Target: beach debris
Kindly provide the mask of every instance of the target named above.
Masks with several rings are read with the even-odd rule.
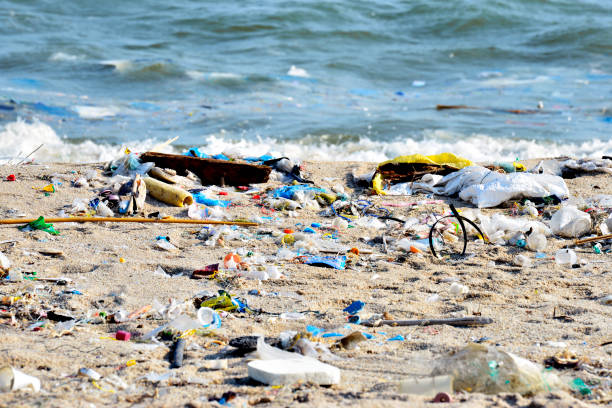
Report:
[[[199,177],[203,185],[225,185],[240,186],[267,182],[272,168],[268,166],[232,161],[214,159],[180,155],[151,152],[147,152],[140,155],[140,160],[154,162],[157,167],[173,169],[180,175],[186,175],[187,169]]]
[[[465,256],[468,240],[468,230],[463,222],[467,223],[479,234],[478,237],[485,240],[486,236],[481,230],[473,221],[459,214],[452,203],[448,206],[453,214],[439,218],[433,224],[429,232],[428,240],[430,249],[434,257],[440,257],[436,251],[436,244],[438,244],[438,249],[440,249],[439,243],[444,241],[445,238],[451,241],[458,241],[455,235],[447,232],[450,226],[454,226],[455,231],[460,227],[463,238],[463,244],[460,256]],[[445,245],[444,248],[450,251],[452,255],[456,255],[455,245]],[[434,239],[439,237],[439,241]]]
[[[555,374],[546,372],[537,364],[496,347],[480,344],[470,343],[469,345],[453,354],[435,361],[432,375],[452,375],[454,379],[453,388],[455,392],[481,392],[487,394],[495,394],[505,392],[515,392],[524,395],[547,391],[559,384],[559,380]]]
[[[183,359],[186,342],[185,338],[179,338],[174,342],[170,357],[171,368],[178,368],[182,367],[183,363]]]
[[[79,369],[78,374],[79,376],[86,377],[91,380],[96,381],[100,380],[102,377],[99,373],[94,370],[93,369],[84,367]]]
[[[530,199],[547,197],[553,195],[563,199],[569,197],[569,191],[565,182],[561,177],[547,174],[536,174],[523,172],[513,173],[500,173],[481,166],[469,166],[449,174],[432,186],[422,183],[418,184],[418,189],[412,188],[416,192],[430,193],[446,196],[451,196],[458,194],[460,199],[471,203],[479,208],[487,208],[494,207],[514,199],[528,198]]]
[[[260,337],[257,342],[257,360],[252,361],[247,364],[249,377],[255,380],[268,385],[287,385],[299,382],[310,382],[321,385],[339,384],[340,380],[340,369],[312,358],[289,352],[270,346]]]
[[[49,223],[45,222],[44,216],[40,216],[39,218],[31,220],[18,219],[16,223],[22,223],[27,222],[27,225],[19,227],[18,228],[23,231],[40,230],[48,233],[52,235],[59,235],[60,233],[54,229],[53,225]],[[0,223],[9,224],[13,222],[5,222],[11,220],[2,220]]]
[[[301,256],[299,259],[305,264],[315,266],[325,267],[337,269],[344,270],[346,266],[347,257],[343,255],[335,257],[329,256]]]
[[[560,249],[555,252],[555,262],[559,265],[566,265],[571,266],[577,263],[577,257],[576,252],[571,249],[564,248],[566,249]]]
[[[388,320],[376,319],[363,321],[361,324],[369,327],[378,327],[383,325],[396,326],[418,326],[441,325],[448,325],[456,327],[475,327],[482,326],[493,323],[494,319],[478,316],[473,317],[452,318],[440,319],[427,319],[405,320]]]
[[[367,340],[363,333],[359,332],[360,331],[356,331],[340,339],[338,342],[345,350],[351,350],[355,349],[358,345],[360,343]]]
[[[122,330],[118,330],[115,334],[115,339],[121,341],[129,341],[131,337],[131,333],[127,331]]]
[[[152,197],[167,204],[179,207],[188,206],[193,203],[193,198],[190,193],[180,188],[149,177],[145,177],[144,181],[151,197]]]
[[[0,369],[0,392],[9,392],[29,388],[35,392],[39,392],[41,387],[40,380],[37,378],[24,373],[10,366],[5,366]]]
[[[458,157],[451,153],[443,153],[439,154],[427,156],[419,154],[415,154],[407,156],[400,156],[390,160],[380,163],[377,168],[372,179],[372,186],[374,191],[378,194],[387,195],[383,188],[383,182],[394,184],[405,182],[413,182],[427,174],[447,175],[467,166],[473,166],[472,162],[464,158]]]
[[[176,184],[177,182],[176,177],[175,179],[176,171],[171,172],[175,174],[170,174],[170,170],[165,170],[158,167],[154,167],[149,171],[148,175],[156,179],[165,183],[172,184]]]
[[[564,237],[573,238],[577,238],[588,233],[591,229],[591,218],[589,214],[579,210],[573,206],[564,206],[552,216],[550,223],[551,229],[553,233]]]

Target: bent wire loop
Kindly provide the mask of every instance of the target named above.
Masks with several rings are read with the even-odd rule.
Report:
[[[447,218],[456,218],[461,228],[463,235],[463,249],[461,253],[462,256],[465,255],[466,250],[468,241],[467,230],[465,226],[464,221],[471,225],[480,235],[486,243],[485,236],[476,224],[471,220],[467,218],[460,215],[459,214],[453,204],[449,204],[452,214],[438,219],[432,226],[430,230],[429,237],[429,243],[430,249],[435,258],[439,258],[439,257],[435,250],[433,243],[433,236],[435,229],[436,225],[441,221]]]

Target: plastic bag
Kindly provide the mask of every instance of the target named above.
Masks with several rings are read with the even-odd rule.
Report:
[[[41,230],[46,232],[52,235],[59,235],[60,233],[54,229],[53,225],[51,224],[47,224],[45,221],[43,216],[41,216],[36,220],[31,222],[24,226],[18,227],[21,230],[26,230],[27,228],[32,229]]]
[[[522,394],[533,394],[543,391],[548,391],[559,385],[559,380],[554,374],[545,372],[542,367],[532,362],[508,352],[503,351],[497,348],[480,344],[470,344],[463,349],[450,356],[442,358],[434,363],[434,369],[431,375],[442,375],[449,374],[454,377],[454,391],[459,392],[465,391],[472,392],[481,392],[487,394],[495,394],[505,392],[514,392]]]
[[[575,206],[567,206],[562,208],[553,215],[550,222],[551,229],[554,234],[566,237],[577,238],[589,232],[591,228],[591,219],[590,215],[577,209]]]
[[[547,174],[519,173],[504,174],[495,172],[480,166],[471,166],[447,175],[434,186],[430,188],[424,187],[419,190],[441,195],[450,196],[458,193],[462,200],[470,202],[480,208],[495,207],[511,199],[530,198],[535,197],[539,198],[554,195],[560,198],[569,198],[569,191],[565,182],[561,177]]]

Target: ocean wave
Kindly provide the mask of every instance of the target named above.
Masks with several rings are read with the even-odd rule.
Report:
[[[102,162],[114,159],[121,155],[124,146],[109,144],[100,144],[90,140],[79,142],[72,142],[65,138],[58,136],[51,126],[39,120],[29,121],[19,119],[6,125],[0,132],[0,165],[8,162],[16,163],[42,145],[30,158],[39,163],[68,162],[88,163],[93,162]],[[152,139],[147,139],[136,142],[131,142],[125,146],[135,151],[147,151],[160,142]],[[171,147],[167,147],[161,151],[170,152],[175,152]]]
[[[154,79],[158,77],[163,77],[180,76],[185,75],[185,71],[173,61],[169,59],[136,59],[132,60],[126,59],[121,59],[117,60],[109,60],[101,61],[100,64],[104,67],[109,67],[120,74],[128,76],[134,79]]]
[[[510,161],[534,158],[566,156],[577,157],[599,157],[603,155],[612,155],[612,140],[602,140],[596,139],[579,143],[562,143],[520,139],[501,139],[482,134],[464,135],[446,131],[424,131],[419,139],[399,138],[384,143],[365,137],[343,138],[341,143],[329,143],[334,137],[306,137],[300,140],[285,140],[268,137],[259,137],[255,139],[231,138],[223,132],[205,136],[202,143],[193,144],[208,154],[223,153],[239,157],[264,155],[268,153],[278,157],[285,156],[301,160],[378,162],[399,156],[417,153],[432,154],[451,152],[477,162],[500,160]],[[58,136],[50,125],[37,120],[30,122],[19,119],[14,122],[8,123],[0,133],[0,163],[23,156],[41,144],[45,144],[34,156],[38,162],[99,162],[116,158],[125,146],[136,152],[146,151],[161,142],[159,140],[127,141],[123,145],[96,143],[92,141],[75,142]],[[190,146],[176,147],[169,146],[163,151],[177,153],[185,151]]]

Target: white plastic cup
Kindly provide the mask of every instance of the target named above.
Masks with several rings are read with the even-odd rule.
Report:
[[[40,380],[37,378],[26,374],[10,366],[5,366],[0,369],[0,391],[5,392],[14,391],[30,387],[34,391],[39,393],[41,386]]]
[[[198,320],[203,327],[207,328],[211,326],[214,328],[221,328],[221,320],[219,315],[216,311],[211,308],[207,307],[202,307],[198,309],[197,316]]]
[[[569,264],[570,266],[575,264],[577,261],[577,256],[575,252],[573,250],[569,249],[561,249],[555,252],[555,260],[557,264],[562,265]]]

